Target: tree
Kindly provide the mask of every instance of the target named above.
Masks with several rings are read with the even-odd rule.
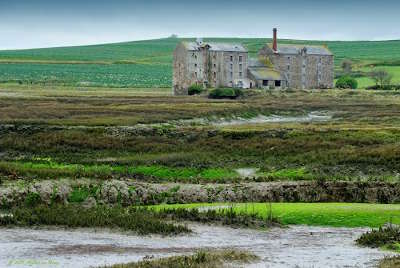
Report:
[[[373,70],[370,74],[370,76],[375,82],[378,87],[383,87],[391,84],[392,79],[393,77],[393,75],[389,74],[386,70],[382,69],[378,69],[380,70]]]
[[[344,61],[343,59],[341,66],[345,74],[350,74],[352,72],[353,66],[353,62],[351,60],[345,59]]]

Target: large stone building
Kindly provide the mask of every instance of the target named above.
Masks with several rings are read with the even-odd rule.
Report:
[[[187,94],[188,87],[193,84],[200,84],[206,87],[233,87],[239,79],[243,79],[247,76],[248,62],[248,50],[241,45],[237,44],[207,43],[203,43],[200,38],[195,42],[181,42],[176,48],[174,52],[174,68],[173,81],[174,93],[177,95]]]
[[[181,42],[174,51],[173,74],[173,87],[175,95],[186,95],[190,86],[194,84],[199,84],[205,87],[276,88],[333,88],[333,55],[326,47],[318,46],[278,45],[276,28],[274,31],[273,43],[265,46],[259,51],[257,59],[249,59],[248,51],[244,46],[239,44],[205,43],[200,39],[195,42]]]

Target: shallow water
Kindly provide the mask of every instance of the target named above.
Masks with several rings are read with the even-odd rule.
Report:
[[[213,125],[220,126],[230,126],[246,124],[274,123],[293,123],[297,122],[301,123],[306,122],[323,122],[327,121],[332,120],[332,115],[324,112],[311,112],[306,115],[300,116],[293,116],[273,115],[267,116],[263,115],[259,115],[255,117],[251,118],[240,118],[240,117],[233,119],[223,119],[213,122]]]
[[[233,248],[249,250],[261,257],[261,261],[247,265],[245,267],[374,267],[379,259],[383,258],[385,253],[375,249],[362,248],[355,246],[354,241],[365,229],[328,228],[317,227],[297,226],[281,229],[275,228],[268,231],[262,231],[199,225],[191,225],[195,233],[190,235],[171,237],[152,236],[142,237],[103,230],[78,229],[74,230],[52,229],[47,230],[18,228],[12,229],[0,229],[0,267],[87,267],[141,260],[144,256],[166,256],[176,254],[187,254],[201,248]]]

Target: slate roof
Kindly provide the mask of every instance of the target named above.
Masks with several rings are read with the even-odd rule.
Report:
[[[334,54],[326,47],[322,46],[301,45],[294,45],[278,44],[278,53],[281,54],[300,54],[302,49],[306,48],[307,52],[307,54],[312,55],[325,55],[330,56]],[[268,43],[268,45],[272,50],[272,45]]]
[[[267,67],[250,67],[249,70],[250,74],[257,80],[286,80],[282,74],[278,71],[274,69]]]
[[[249,58],[248,61],[248,66],[251,67],[265,67],[265,64],[258,60],[259,59],[253,58]]]
[[[200,49],[200,47],[208,45],[210,46],[210,51],[217,51],[236,52],[248,52],[248,51],[244,46],[240,44],[220,43],[210,43],[206,42],[201,45],[200,45],[196,42],[183,42],[184,45],[187,50],[192,51],[196,51]]]

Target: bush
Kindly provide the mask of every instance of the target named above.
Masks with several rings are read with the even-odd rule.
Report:
[[[357,80],[351,77],[347,76],[343,76],[338,79],[336,83],[336,88],[347,89],[356,89],[358,86],[358,84]]]
[[[370,86],[365,89],[370,90],[400,90],[400,85],[386,85],[382,86],[378,85],[373,85],[375,86]]]
[[[195,84],[191,85],[188,89],[188,94],[191,95],[195,95],[199,94],[203,91],[203,87],[201,85],[197,84]]]
[[[242,90],[237,88],[218,88],[210,91],[209,96],[209,98],[218,99],[228,98],[229,99],[235,99],[243,94]]]

